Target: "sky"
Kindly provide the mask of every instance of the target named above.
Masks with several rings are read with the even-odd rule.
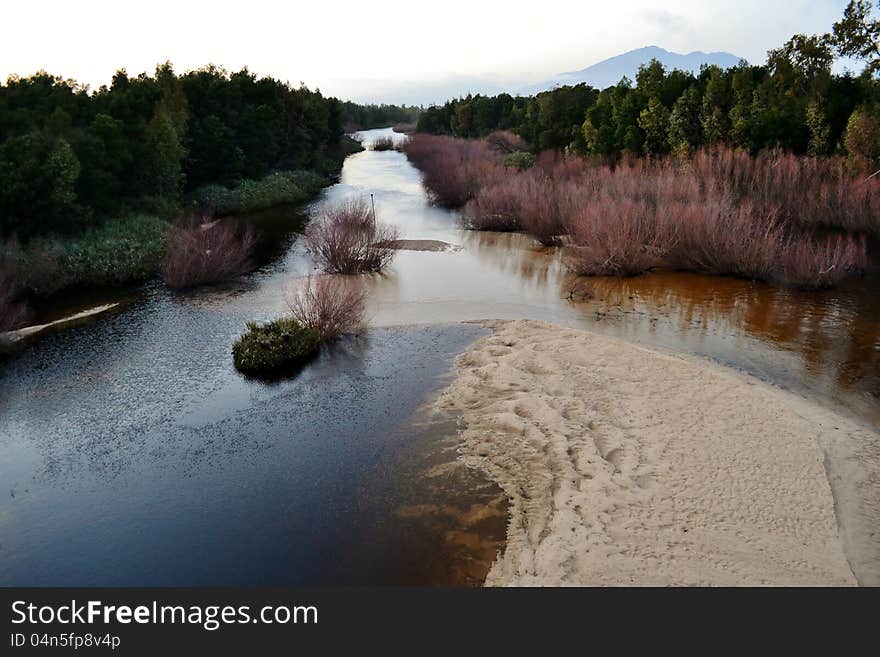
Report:
[[[0,80],[12,74],[27,75],[42,69],[96,87],[109,82],[117,69],[124,68],[131,74],[154,70],[158,62],[171,61],[178,73],[213,63],[232,71],[246,67],[253,72],[320,89],[323,93],[363,102],[438,102],[469,91],[494,92],[548,79],[561,72],[581,69],[608,57],[651,44],[676,52],[727,51],[758,64],[764,62],[767,50],[779,46],[796,33],[825,33],[841,15],[847,0],[607,0],[603,2],[546,0],[492,2],[463,0],[372,0],[368,2],[249,0],[186,1],[182,0],[3,0],[0,9]]]

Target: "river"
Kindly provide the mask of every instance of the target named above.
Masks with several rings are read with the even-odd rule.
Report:
[[[370,331],[325,351],[295,379],[272,384],[249,380],[233,370],[229,346],[248,320],[265,320],[285,312],[284,289],[313,267],[297,236],[305,221],[301,210],[283,207],[244,218],[267,235],[259,270],[237,282],[176,295],[154,283],[112,298],[121,304],[72,327],[39,336],[0,366],[0,585],[195,584],[478,584],[503,543],[505,507],[498,490],[477,473],[455,465],[455,419],[431,415],[429,402],[453,373],[453,358],[484,330],[462,320],[532,318],[598,331],[657,348],[690,353],[724,363],[875,427],[880,426],[880,282],[873,276],[829,292],[800,292],[737,279],[658,271],[638,278],[577,281],[568,276],[561,254],[520,235],[461,231],[455,212],[430,205],[418,174],[401,153],[366,151],[347,158],[339,182],[323,192],[317,203],[373,194],[379,219],[398,226],[404,239],[441,240],[456,247],[443,252],[399,251],[385,274],[368,277]],[[856,539],[847,554],[861,582],[880,584],[880,437],[871,444],[822,445],[840,520]],[[72,299],[68,306],[41,309],[45,322],[109,299]],[[364,142],[391,133],[390,129],[363,132]]]

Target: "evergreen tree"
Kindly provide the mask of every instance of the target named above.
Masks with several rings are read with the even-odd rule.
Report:
[[[701,101],[699,93],[695,86],[691,86],[678,99],[674,104],[669,119],[669,145],[675,150],[693,150],[699,147],[703,141],[703,131],[701,119]]]
[[[650,155],[659,155],[669,152],[669,138],[670,112],[656,96],[649,100],[648,106],[639,114],[638,125],[645,133],[645,148]]]

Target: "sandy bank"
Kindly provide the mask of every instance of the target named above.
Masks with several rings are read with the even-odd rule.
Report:
[[[458,378],[439,400],[442,407],[462,412],[468,428],[463,432],[463,458],[484,470],[504,489],[512,504],[507,547],[488,575],[487,585],[852,585],[856,582],[844,556],[818,439],[824,431],[866,431],[829,411],[800,413],[799,399],[733,371],[695,359],[659,353],[607,337],[532,321],[488,322],[494,334],[480,339],[458,360]]]
[[[40,333],[52,327],[58,327],[78,321],[107,311],[118,306],[120,303],[109,303],[82,311],[73,315],[47,323],[38,325],[33,325],[0,334],[0,341],[15,342],[27,337]]]
[[[443,241],[426,239],[401,239],[393,242],[392,248],[399,250],[435,252],[454,251],[461,250],[460,246],[454,245]]]

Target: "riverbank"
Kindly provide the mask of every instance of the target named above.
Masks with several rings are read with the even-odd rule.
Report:
[[[507,493],[511,510],[507,548],[487,576],[487,585],[854,585],[856,581],[845,558],[819,441],[844,434],[854,439],[871,431],[833,413],[817,411],[802,400],[733,371],[692,358],[656,352],[612,338],[532,321],[487,322],[494,333],[477,341],[458,361],[458,378],[441,397],[440,406],[464,415],[462,455],[468,464],[485,470]]]
[[[0,289],[5,283],[12,291],[12,296],[0,296],[0,311],[4,311],[4,301],[30,304],[62,297],[71,291],[137,285],[156,276],[166,255],[171,217],[162,218],[150,215],[137,215],[107,220],[78,234],[35,238],[23,246],[13,242],[0,243]],[[364,148],[346,136],[332,159],[328,158],[324,171],[301,170],[276,172],[257,180],[243,180],[233,189],[214,184],[195,191],[187,200],[187,204],[198,211],[218,216],[247,215],[275,207],[300,205],[310,200],[338,179],[345,157]],[[17,329],[24,325],[16,321],[10,328]]]

